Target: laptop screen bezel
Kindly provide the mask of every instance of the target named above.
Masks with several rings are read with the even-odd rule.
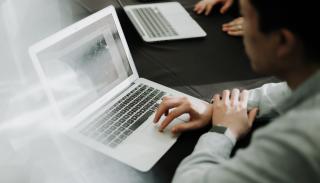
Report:
[[[139,78],[137,70],[134,63],[128,46],[123,32],[116,12],[115,8],[111,5],[71,25],[67,27],[37,43],[33,45],[29,48],[29,54],[31,58],[33,64],[43,86],[46,94],[53,109],[59,121],[63,123],[63,127],[69,128],[78,122],[83,120],[104,105],[110,101],[119,94],[119,93],[127,88],[135,81]],[[123,81],[118,85],[108,92],[86,107],[80,112],[69,119],[65,119],[55,99],[52,91],[48,83],[47,77],[44,72],[44,69],[41,65],[37,55],[42,51],[64,39],[71,35],[100,20],[111,15],[117,28],[120,39],[131,69],[133,74]],[[65,122],[68,121],[68,123]]]

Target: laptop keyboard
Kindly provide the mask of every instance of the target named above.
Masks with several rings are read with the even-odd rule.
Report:
[[[177,33],[172,26],[159,10],[157,7],[145,7],[143,8],[136,8],[132,9],[133,14],[136,16],[141,25],[144,29],[149,37],[152,38],[167,37],[179,35]]]
[[[165,94],[165,92],[159,90],[149,86],[142,84],[140,84],[107,110],[105,113],[92,123],[89,124],[80,131],[82,134],[92,138],[112,148],[114,148],[122,142],[135,130],[151,116],[155,112],[157,105],[157,101],[161,99]]]

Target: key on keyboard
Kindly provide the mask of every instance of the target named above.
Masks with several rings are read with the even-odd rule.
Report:
[[[141,84],[134,89],[112,106],[99,118],[94,122],[87,125],[81,132],[81,133],[94,139],[112,148],[116,147],[153,114],[157,106],[156,102],[162,98],[166,93],[157,89]]]
[[[133,13],[140,23],[143,28],[146,32],[149,37],[152,38],[166,37],[175,36],[179,34],[174,30],[172,26],[157,7],[152,7],[154,8],[149,7],[145,7],[143,8],[137,8],[133,9]]]

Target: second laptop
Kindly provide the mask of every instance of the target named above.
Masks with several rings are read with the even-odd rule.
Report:
[[[190,38],[205,37],[206,33],[181,5],[180,3],[176,2],[170,2],[166,3],[157,3],[136,5],[132,5],[124,6],[124,10],[133,24],[144,41],[149,42],[163,41],[170,40],[185,39]]]

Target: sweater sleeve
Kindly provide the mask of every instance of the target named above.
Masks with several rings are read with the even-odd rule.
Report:
[[[308,126],[300,122],[310,118],[310,114],[293,113],[293,115],[278,119],[264,129],[258,130],[254,135],[250,146],[243,150],[239,150],[234,158],[228,159],[232,148],[232,142],[223,135],[209,132],[200,138],[192,154],[183,160],[177,170],[173,180],[174,183],[208,183],[234,183],[277,182],[320,182],[318,174],[320,170],[319,165],[319,157],[318,153],[319,137],[317,130],[318,123],[311,121]]]
[[[259,113],[257,117],[265,117],[272,118],[276,116],[277,112],[276,106],[283,101],[288,97],[291,95],[291,91],[287,84],[288,83],[283,82],[281,83],[272,83],[263,85],[262,87],[250,90],[249,93],[248,108],[251,109],[255,107],[259,108]]]

